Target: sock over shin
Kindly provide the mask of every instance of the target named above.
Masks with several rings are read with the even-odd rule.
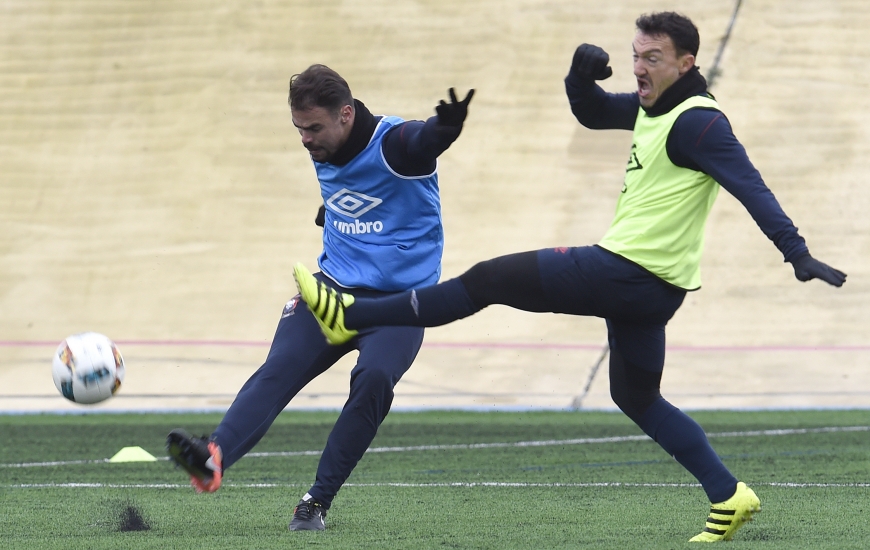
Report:
[[[376,326],[408,326],[429,327],[440,326],[471,315],[479,310],[470,299],[462,282],[457,278],[439,284],[380,298],[357,298],[353,304],[345,310],[345,326],[349,329],[358,329]]]
[[[724,465],[710,444],[702,428],[687,415],[662,398],[654,403],[643,415],[639,424],[641,428],[693,475],[699,480],[712,504],[722,502],[733,496],[736,489],[737,480]]]

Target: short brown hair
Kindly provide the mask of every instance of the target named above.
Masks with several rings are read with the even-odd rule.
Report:
[[[665,35],[671,39],[678,55],[689,53],[697,57],[700,41],[699,32],[693,22],[687,17],[675,12],[660,12],[641,15],[636,21],[636,28],[643,33],[650,36]]]
[[[337,112],[345,105],[353,105],[353,97],[348,84],[337,72],[322,64],[314,64],[301,73],[292,76],[290,81],[288,102],[292,110],[305,110],[315,107],[321,107],[333,112]]]

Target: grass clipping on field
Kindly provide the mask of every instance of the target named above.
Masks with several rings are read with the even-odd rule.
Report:
[[[143,517],[137,506],[131,501],[126,501],[121,504],[118,515],[118,529],[120,532],[141,531],[146,531],[151,529],[150,525]]]

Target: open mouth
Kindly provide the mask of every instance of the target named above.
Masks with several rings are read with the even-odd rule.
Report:
[[[647,81],[643,79],[637,78],[638,93],[639,97],[646,97],[650,94],[651,90],[651,84]]]

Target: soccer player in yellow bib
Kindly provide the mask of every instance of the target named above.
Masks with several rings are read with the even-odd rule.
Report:
[[[607,93],[595,83],[612,75],[607,52],[588,43],[577,47],[565,83],[572,111],[580,123],[591,129],[633,129],[633,143],[613,223],[596,246],[554,248],[514,254],[481,262],[456,279],[374,300],[331,291],[298,263],[294,271],[302,296],[331,343],[343,343],[361,329],[373,326],[438,326],[469,316],[494,303],[532,312],[549,312],[604,317],[609,334],[611,396],[619,408],[699,481],[712,504],[704,529],[690,541],[711,542],[727,540],[762,507],[758,496],[728,470],[711,447],[700,425],[661,396],[660,383],[665,358],[665,327],[688,292],[701,287],[699,267],[705,223],[720,186],[736,197],[791,265],[798,281],[819,279],[839,288],[847,275],[811,257],[803,239],[747,157],[694,63],[700,42],[696,26],[680,13],[664,12],[638,17],[633,47],[637,91],[630,93]]]

